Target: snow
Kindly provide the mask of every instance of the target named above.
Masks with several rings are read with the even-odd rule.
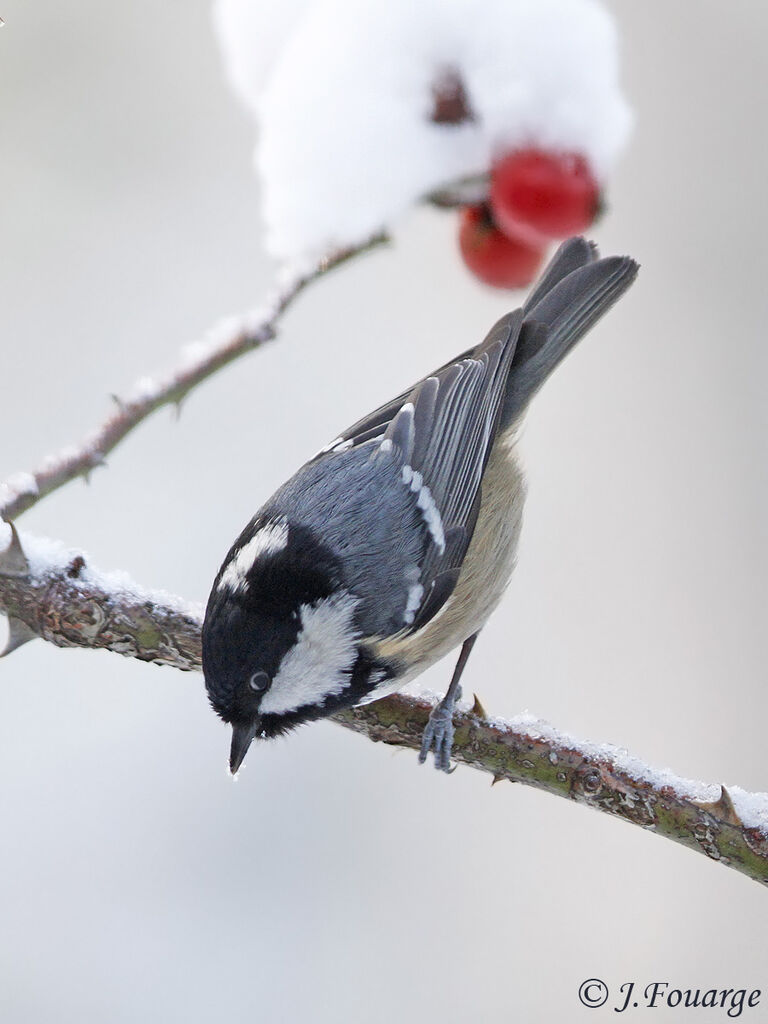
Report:
[[[727,789],[737,814],[746,827],[757,829],[768,836],[768,794],[745,791],[740,786],[728,786]]]
[[[190,371],[197,368],[201,364],[211,355],[211,345],[205,341],[197,340],[186,344],[182,347],[181,354],[180,369],[183,371]]]
[[[216,0],[215,19],[230,79],[260,125],[257,165],[261,177],[268,250],[282,261],[313,257],[360,242],[397,222],[411,204],[447,183],[488,171],[494,153],[523,145],[577,151],[586,156],[599,180],[605,181],[628,137],[631,117],[618,83],[617,41],[612,18],[595,0],[486,0],[481,9],[471,0],[379,0],[361,4],[356,0],[260,0]],[[431,122],[432,87],[448,72],[459,75],[475,118],[456,126]]]
[[[250,106],[261,93],[278,55],[307,7],[307,0],[282,0],[278,3],[267,0],[248,2],[241,0],[215,0],[213,8],[213,21],[222,49],[227,55],[227,73],[232,88],[246,106]]]
[[[508,719],[491,718],[488,723],[495,727],[526,733],[535,739],[541,739],[555,746],[576,750],[587,757],[599,760],[610,760],[613,766],[634,779],[648,783],[656,789],[668,787],[681,798],[702,803],[716,803],[721,796],[721,786],[679,776],[667,768],[655,768],[624,749],[607,743],[594,743],[582,740],[556,729],[549,723],[527,712]],[[726,786],[736,811],[745,827],[758,829],[768,835],[768,793],[754,793],[746,791],[737,786]]]
[[[716,783],[708,783],[679,776],[669,769],[653,767],[624,749],[608,743],[595,743],[581,739],[557,729],[548,722],[527,711],[508,719],[490,716],[486,721],[491,727],[529,736],[533,739],[541,740],[554,747],[575,751],[588,759],[607,760],[617,769],[635,780],[647,782],[657,790],[667,786],[682,799],[704,803],[716,803],[721,795],[721,786]],[[725,785],[736,812],[744,826],[749,829],[757,829],[768,837],[768,793],[750,792],[738,786]],[[418,698],[436,706],[443,696],[426,689],[418,693]],[[456,706],[465,713],[471,710],[471,704],[463,702]],[[554,749],[549,755],[550,762],[557,763],[557,753]]]
[[[228,316],[221,319],[208,330],[206,337],[209,354],[221,347],[224,347],[247,330],[245,316]]]
[[[204,339],[190,342],[183,346],[181,352],[180,370],[184,373],[196,372],[210,359],[228,348],[237,344],[244,336],[251,337],[267,332],[275,316],[276,308],[257,307],[242,314],[222,317],[207,331]]]
[[[62,448],[55,453],[45,456],[40,464],[40,471],[45,473],[57,470],[63,464],[79,459],[81,452],[75,447],[70,445]]]
[[[76,558],[84,559],[85,564],[76,577],[70,577],[72,587],[87,590],[98,590],[111,595],[115,601],[125,601],[135,604],[148,604],[158,606],[202,622],[203,608],[200,603],[186,601],[163,590],[150,590],[139,585],[127,573],[120,571],[102,572],[91,565],[88,556],[80,550],[68,547],[60,541],[20,532],[21,546],[29,564],[31,578],[39,580],[66,570]]]
[[[7,505],[21,495],[27,494],[34,495],[38,495],[38,487],[34,475],[28,472],[20,471],[9,476],[4,482],[0,483],[0,507]]]
[[[128,400],[129,403],[146,403],[154,401],[158,397],[161,387],[157,380],[149,376],[145,376],[136,381],[131,391]]]

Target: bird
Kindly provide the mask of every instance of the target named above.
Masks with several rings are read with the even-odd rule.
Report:
[[[236,775],[253,740],[278,737],[300,725],[380,698],[398,689],[454,650],[460,652],[450,684],[425,726],[419,758],[423,763],[433,751],[436,768],[448,772],[454,732],[452,721],[462,675],[477,636],[502,597],[514,570],[526,487],[516,453],[519,428],[529,402],[553,370],[634,281],[639,267],[630,257],[600,257],[595,245],[577,236],[562,244],[522,307],[500,318],[484,339],[344,431],[301,468],[264,503],[232,545],[215,578],[206,609],[202,633],[202,662],[206,688],[213,710],[232,727],[229,770]]]

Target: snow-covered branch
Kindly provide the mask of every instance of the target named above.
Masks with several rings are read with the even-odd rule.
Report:
[[[0,518],[10,522],[32,507],[42,498],[75,478],[88,477],[92,470],[104,464],[107,455],[137,426],[158,409],[167,405],[179,405],[196,386],[233,361],[274,338],[282,315],[306,286],[339,265],[385,241],[385,235],[376,235],[354,248],[336,252],[311,265],[284,272],[282,282],[265,306],[238,317],[229,318],[210,331],[206,339],[185,346],[177,366],[160,376],[142,378],[125,397],[113,396],[114,409],[111,415],[78,445],[66,448],[45,458],[36,471],[15,473],[0,484]]]
[[[506,721],[489,718],[476,700],[474,707],[457,712],[453,757],[458,762],[490,774],[495,781],[521,782],[601,810],[689,847],[768,885],[768,795],[686,780],[669,771],[654,769],[616,747],[581,742],[528,715]],[[83,554],[24,534],[21,539],[10,526],[0,538],[0,610],[7,614],[12,627],[7,653],[36,636],[60,646],[98,648],[188,671],[200,669],[200,631],[202,610],[163,593],[146,591],[122,574],[102,574],[91,567]],[[375,741],[418,750],[432,703],[427,699],[397,694],[371,704],[337,714],[334,721]]]
[[[149,591],[137,586],[124,572],[100,573],[92,568],[83,554],[55,541],[24,535],[23,548],[14,526],[0,523],[0,610],[8,614],[9,638],[4,654],[8,654],[29,640],[40,637],[60,647],[85,647],[108,650],[144,661],[171,666],[186,671],[200,669],[202,607],[182,601],[163,591]]]

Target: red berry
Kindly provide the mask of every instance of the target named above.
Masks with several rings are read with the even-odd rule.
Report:
[[[566,237],[583,232],[592,224],[599,210],[600,199],[598,186],[584,158],[572,153],[550,153],[534,149],[510,152],[494,164],[491,175],[490,203],[495,221],[503,231],[531,241]]]
[[[459,243],[462,256],[467,267],[483,282],[497,288],[520,288],[529,285],[535,277],[544,257],[545,251],[542,244],[530,244],[526,241],[508,237],[497,228],[486,205],[464,207],[460,217]]]

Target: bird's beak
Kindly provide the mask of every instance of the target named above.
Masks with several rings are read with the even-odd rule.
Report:
[[[233,775],[237,773],[255,736],[261,728],[261,719],[257,718],[247,725],[234,724],[230,756],[230,771]]]

